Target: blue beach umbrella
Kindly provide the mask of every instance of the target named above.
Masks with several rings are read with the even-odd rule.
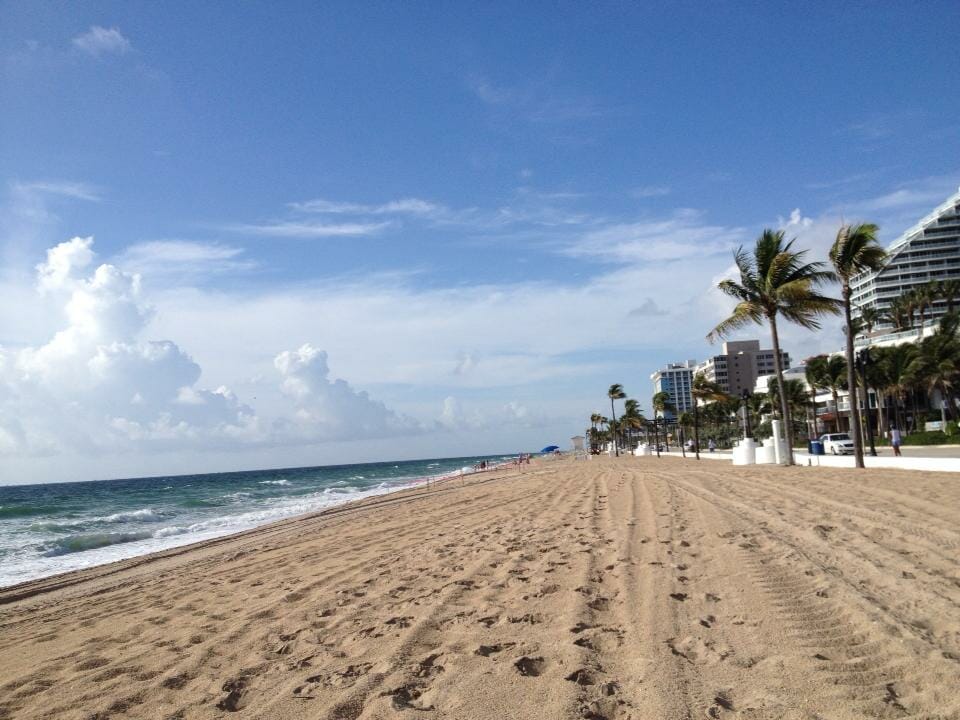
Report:
[[[559,449],[559,446],[553,445],[549,445],[541,450],[540,452],[543,453],[547,453],[552,452]]]

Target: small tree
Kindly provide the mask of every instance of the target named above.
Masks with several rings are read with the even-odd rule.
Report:
[[[693,402],[693,419],[695,450],[695,459],[700,460],[699,450],[700,446],[699,425],[699,405],[701,401],[705,403],[729,399],[729,395],[723,391],[717,383],[708,380],[703,373],[697,373],[692,382],[691,391]]]

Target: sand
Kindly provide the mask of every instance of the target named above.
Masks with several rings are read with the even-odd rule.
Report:
[[[188,548],[67,575],[0,592],[0,718],[433,718],[960,718],[960,477],[945,474],[774,467],[734,468],[724,463],[663,458],[548,462],[525,471],[392,495]]]

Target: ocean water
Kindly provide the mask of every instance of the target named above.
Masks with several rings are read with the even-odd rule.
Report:
[[[471,470],[478,461],[501,462],[510,457],[492,456],[420,460],[303,468],[19,486],[0,486],[0,587],[62,572],[84,568],[236,532],[295,515],[316,511],[361,498],[390,492],[435,478]]]

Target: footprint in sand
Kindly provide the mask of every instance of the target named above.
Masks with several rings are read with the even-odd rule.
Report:
[[[514,666],[519,674],[523,676],[534,677],[541,676],[546,669],[547,663],[543,657],[530,657],[524,656],[515,661]]]
[[[510,642],[491,645],[481,645],[475,650],[475,654],[485,657],[489,657],[508,649],[514,647],[516,643]]]

